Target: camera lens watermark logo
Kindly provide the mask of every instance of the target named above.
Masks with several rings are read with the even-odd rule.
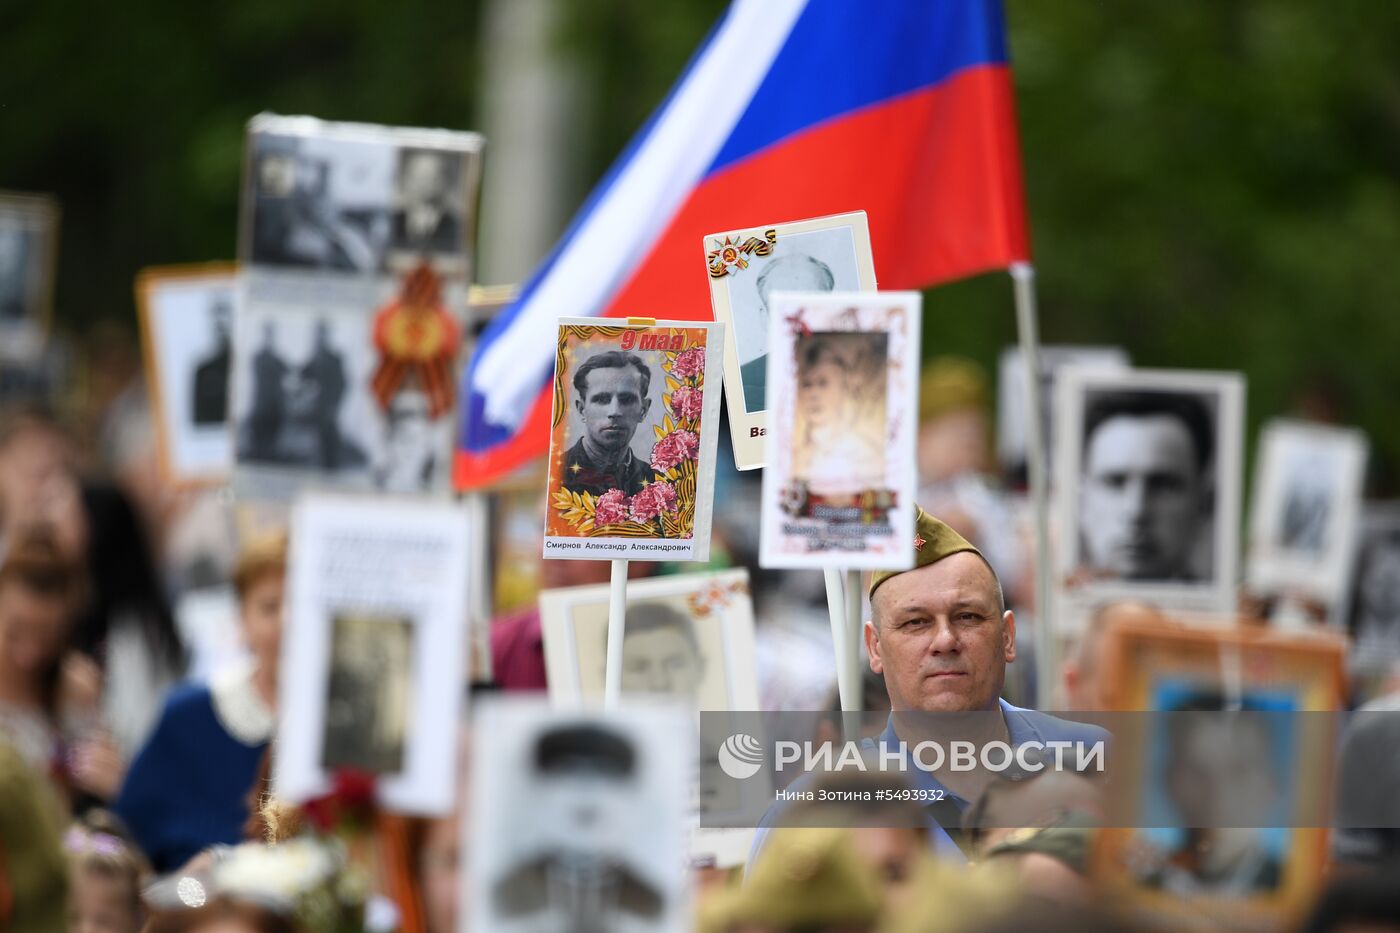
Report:
[[[721,746],[718,751],[718,761],[721,768],[728,777],[738,780],[747,779],[758,772],[763,763],[763,749],[757,739],[745,733],[739,733],[730,736]]]

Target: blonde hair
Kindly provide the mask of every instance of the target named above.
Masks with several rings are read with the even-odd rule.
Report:
[[[288,559],[288,537],[285,531],[260,534],[246,542],[239,553],[232,576],[232,580],[240,601],[246,597],[254,582],[265,576],[274,574],[281,575],[285,573]]]

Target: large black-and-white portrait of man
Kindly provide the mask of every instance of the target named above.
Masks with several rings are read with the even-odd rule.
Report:
[[[1066,586],[1133,591],[1145,596],[1144,589],[1194,600],[1200,608],[1222,607],[1231,597],[1237,563],[1243,384],[1237,374],[1150,370],[1108,371],[1068,367],[1056,397],[1060,422],[1069,427],[1057,436],[1062,558]]]

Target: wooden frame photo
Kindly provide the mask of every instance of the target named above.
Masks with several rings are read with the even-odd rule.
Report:
[[[234,263],[210,263],[146,268],[137,276],[136,293],[148,387],[154,418],[161,466],[166,480],[179,485],[201,485],[226,481],[233,465],[233,444],[229,416],[229,396],[232,373],[232,338],[238,289],[237,268]]]
[[[1336,730],[1334,716],[1307,716],[1344,708],[1344,640],[1329,633],[1289,633],[1247,627],[1200,627],[1157,620],[1116,624],[1106,632],[1105,671],[1110,709],[1141,712],[1115,731],[1113,785],[1123,825],[1098,830],[1091,862],[1094,876],[1127,893],[1132,902],[1157,915],[1209,917],[1270,929],[1297,919],[1316,894],[1327,856],[1326,841]],[[1210,790],[1231,787],[1230,801]]]

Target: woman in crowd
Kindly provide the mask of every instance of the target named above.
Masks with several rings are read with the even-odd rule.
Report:
[[[286,537],[280,534],[256,539],[241,554],[233,578],[239,601],[240,620],[252,663],[217,674],[209,685],[188,685],[173,692],[150,739],[135,758],[115,807],[159,872],[177,869],[207,846],[240,842],[249,816],[248,797],[274,729],[286,559]]]
[[[0,567],[0,733],[35,772],[51,776],[63,792],[109,800],[120,784],[121,764],[100,720],[101,676],[90,659],[68,649],[74,610],[82,601],[85,584],[81,568],[63,553],[53,534],[35,526],[17,533],[9,540]]]

